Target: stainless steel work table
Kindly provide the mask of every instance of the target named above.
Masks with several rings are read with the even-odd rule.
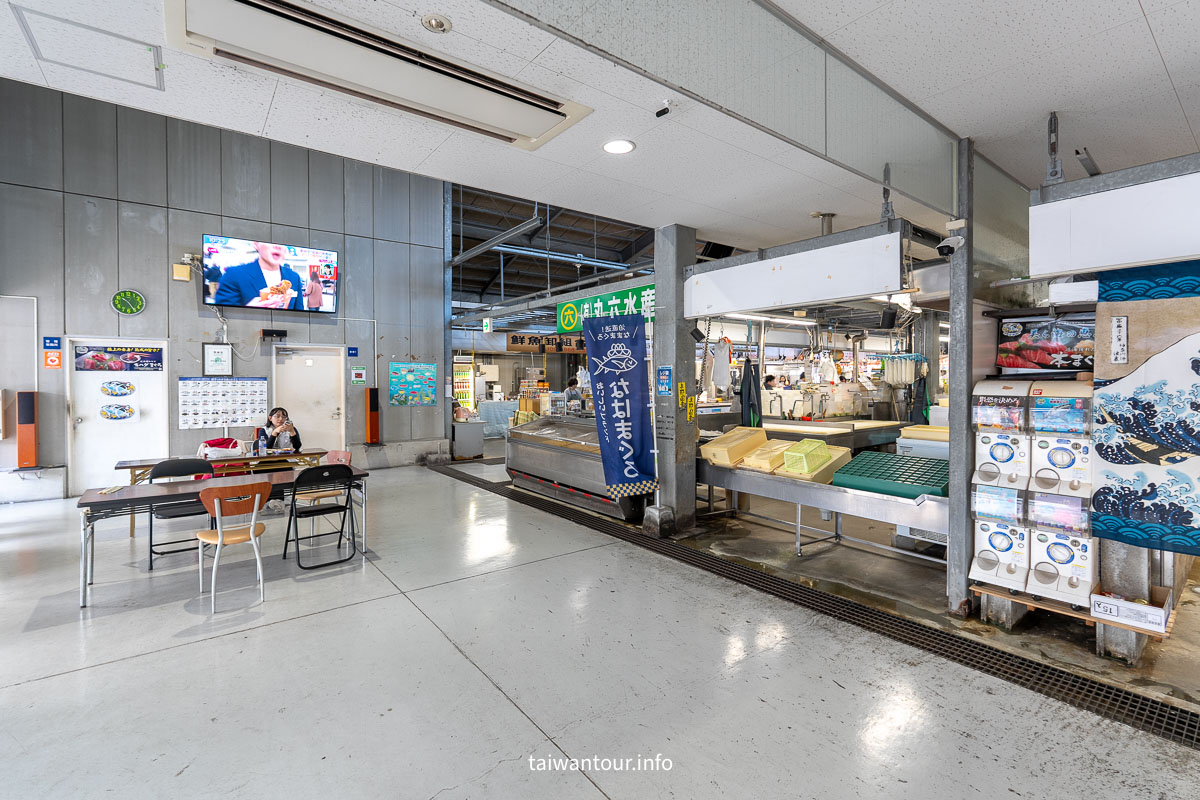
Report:
[[[843,534],[841,515],[847,515],[930,531],[949,536],[949,498],[926,495],[911,499],[822,484],[743,469],[714,466],[701,457],[696,459],[696,482],[708,486],[708,511],[713,512],[712,486],[722,487],[728,494],[727,506],[735,511],[739,492],[796,504],[796,555],[803,555],[801,537],[804,530],[820,533],[824,536],[806,544],[813,544],[831,539],[836,541],[847,540],[943,564],[944,560]],[[801,515],[804,505],[833,513],[834,533],[801,524]]]

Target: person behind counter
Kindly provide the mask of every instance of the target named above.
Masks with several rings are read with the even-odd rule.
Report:
[[[267,445],[269,449],[300,451],[302,447],[300,435],[289,418],[288,412],[282,406],[271,409],[265,429],[268,438]]]
[[[764,389],[769,390],[773,390],[777,387],[775,385],[776,377],[773,375],[767,375],[764,379],[763,385]]]
[[[568,404],[572,401],[579,401],[582,406],[583,397],[582,389],[579,389],[577,378],[572,378],[568,380],[565,393],[565,400]]]

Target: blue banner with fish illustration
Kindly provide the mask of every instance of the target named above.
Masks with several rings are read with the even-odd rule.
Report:
[[[1200,331],[1200,260],[1102,272],[1099,282],[1092,434],[1097,461],[1092,474],[1092,535],[1145,547],[1200,556]]]
[[[437,374],[437,363],[430,363],[391,362],[389,366],[389,406],[433,406],[437,404],[438,395]]]
[[[657,486],[654,464],[654,432],[651,424],[649,379],[644,317],[640,314],[607,317],[594,317],[583,320],[583,330],[590,373],[597,428],[607,490],[613,499],[643,495],[654,491]]]

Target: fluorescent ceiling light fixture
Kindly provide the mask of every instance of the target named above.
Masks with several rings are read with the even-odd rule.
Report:
[[[633,151],[636,147],[635,143],[629,140],[621,139],[610,141],[603,145],[603,149],[610,154],[626,154]]]
[[[742,320],[764,322],[770,322],[781,325],[794,326],[815,326],[817,323],[807,320],[745,314],[728,313],[723,315],[724,317]]]
[[[945,335],[943,335],[938,338],[942,342],[948,342],[950,341],[950,337]]]
[[[946,322],[939,322],[940,327],[944,329],[949,330],[951,326],[950,327],[950,323]]]

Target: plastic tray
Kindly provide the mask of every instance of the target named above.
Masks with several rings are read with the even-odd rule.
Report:
[[[834,474],[833,485],[913,499],[923,495],[947,496],[949,485],[949,461],[869,451],[861,453]]]

